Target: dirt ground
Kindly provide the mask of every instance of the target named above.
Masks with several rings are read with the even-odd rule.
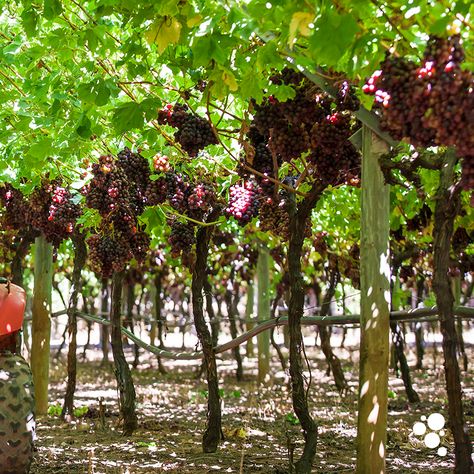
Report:
[[[293,445],[295,461],[301,452],[302,438],[292,410],[288,387],[288,378],[275,358],[272,365],[273,374],[266,384],[258,386],[256,382],[256,359],[245,359],[246,381],[236,384],[232,362],[226,358],[219,363],[225,440],[215,454],[202,454],[201,441],[206,415],[206,382],[196,377],[199,362],[165,361],[167,375],[158,374],[156,359],[142,353],[140,367],[133,371],[138,401],[139,428],[131,438],[121,436],[116,387],[112,366],[104,368],[97,362],[81,362],[79,366],[76,404],[78,417],[67,422],[60,422],[55,405],[62,403],[65,386],[65,363],[63,359],[55,362],[51,380],[51,414],[38,420],[36,452],[31,472],[35,474],[76,473],[98,474],[167,473],[286,473]],[[392,373],[390,377],[388,435],[388,473],[451,473],[453,466],[453,442],[448,429],[438,432],[447,454],[439,455],[436,448],[426,448],[421,437],[412,432],[413,424],[434,413],[440,413],[447,417],[444,385],[440,354],[434,367],[433,353],[430,349],[425,357],[425,369],[412,371],[415,387],[422,401],[415,405],[407,404],[402,381]],[[326,364],[318,348],[307,349],[312,371],[310,406],[319,426],[318,448],[314,465],[314,473],[353,473],[355,464],[356,430],[357,351],[337,350],[352,392],[342,397],[336,391],[331,377],[326,375]],[[474,371],[471,364],[470,372],[463,374],[465,411],[472,439],[474,435]],[[87,353],[90,359],[99,359],[100,353],[91,350]],[[468,346],[469,361],[473,361],[474,347]],[[409,365],[414,366],[414,354],[410,352]]]

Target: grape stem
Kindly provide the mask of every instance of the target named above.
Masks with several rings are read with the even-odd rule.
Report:
[[[18,85],[7,75],[0,70],[0,75],[4,77],[20,94],[23,97],[27,96],[26,95]]]
[[[208,222],[204,222],[196,220],[188,216],[181,214],[177,211],[173,211],[173,213],[171,213],[167,214],[167,217],[177,216],[185,219],[186,220],[196,224],[202,227],[207,227],[216,225],[220,222],[218,221]]]

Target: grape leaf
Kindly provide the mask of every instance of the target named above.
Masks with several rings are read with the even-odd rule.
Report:
[[[115,130],[119,133],[123,133],[131,129],[136,128],[140,128],[143,126],[144,120],[143,112],[140,105],[134,102],[129,102],[118,106],[120,107],[115,108],[113,118]]]
[[[290,22],[289,31],[289,36],[288,43],[291,47],[294,43],[297,35],[299,34],[306,37],[311,34],[311,30],[309,26],[314,20],[314,14],[306,12],[295,12],[292,17]]]
[[[24,10],[21,16],[23,27],[27,36],[30,38],[34,36],[36,32],[38,24],[38,14],[34,8],[29,8]]]
[[[182,24],[175,18],[170,18],[166,16],[152,23],[150,29],[145,34],[145,39],[151,44],[155,43],[157,46],[157,50],[161,55],[168,45],[177,43],[179,41]]]
[[[228,70],[224,70],[222,77],[223,82],[229,87],[229,90],[234,91],[238,90],[238,85],[235,76],[232,72]]]
[[[46,19],[51,20],[55,18],[61,14],[63,10],[62,5],[60,0],[44,0],[43,15]]]

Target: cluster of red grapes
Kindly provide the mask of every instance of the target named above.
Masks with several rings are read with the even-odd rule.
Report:
[[[263,199],[259,210],[259,222],[260,228],[264,231],[269,232],[276,236],[280,237],[284,240],[288,241],[290,237],[290,221],[288,211],[288,193],[285,191],[280,191],[276,197],[267,197]],[[310,237],[312,232],[310,220],[308,220],[305,229],[305,237]]]
[[[315,234],[313,240],[313,249],[322,256],[324,257],[328,252],[328,248],[327,237],[328,233],[326,231],[322,231]]]
[[[315,166],[316,174],[328,184],[335,185],[345,182],[352,185],[358,185],[360,174],[360,154],[355,148],[349,140],[352,131],[350,115],[339,112],[335,112],[314,125],[312,129],[311,141],[312,149],[308,159]],[[340,166],[333,166],[336,162]]]
[[[374,72],[363,88],[364,92],[375,96],[375,100],[381,112],[381,125],[396,139],[408,139],[412,145],[422,147],[437,146],[455,146],[459,156],[463,158],[463,176],[466,189],[474,189],[474,77],[471,71],[460,68],[465,58],[459,34],[448,38],[430,37],[421,64],[402,58],[398,58],[388,55],[382,64],[380,70]]]
[[[74,200],[71,192],[62,186],[59,179],[51,181],[45,179],[27,198],[18,190],[7,184],[1,189],[0,198],[4,206],[4,218],[7,226],[18,230],[29,225],[41,232],[50,243],[57,248],[63,240],[69,237],[74,231],[76,221],[81,214],[81,208]]]
[[[188,154],[191,157],[195,157],[203,149],[209,145],[218,143],[217,137],[208,121],[201,117],[188,111],[188,107],[183,104],[177,104],[173,105],[169,104],[164,108],[158,112],[158,122],[161,126],[166,124],[178,129],[174,135],[175,139]]]
[[[270,232],[275,235],[281,237],[285,240],[288,240],[289,236],[289,216],[286,208],[286,204],[285,200],[279,198],[275,199],[269,197],[263,201],[259,211],[260,228],[266,232]]]
[[[174,172],[168,172],[163,179],[166,184],[166,197],[169,203],[175,210],[192,218],[202,221],[206,219],[210,212],[218,207],[218,200],[214,188],[210,183],[200,182],[193,184],[185,175]]]
[[[16,243],[18,235],[18,232],[15,230],[3,227],[3,222],[4,221],[0,220],[0,225],[2,225],[2,231],[0,234],[0,257],[4,263],[11,262],[15,251]]]
[[[4,227],[18,231],[29,224],[26,219],[29,209],[28,202],[22,192],[14,187],[9,183],[4,183],[0,188],[0,201],[2,204],[3,210],[2,214]]]
[[[154,156],[153,161],[153,166],[155,170],[155,171],[164,173],[170,171],[171,167],[170,168],[169,157],[165,155],[158,154]]]
[[[194,211],[200,211],[204,213],[208,212],[215,205],[216,201],[216,196],[214,190],[212,186],[206,183],[200,183],[193,187],[189,194],[187,199],[188,205],[189,210]]]
[[[86,206],[97,209],[102,217],[100,232],[92,235],[87,241],[90,251],[90,258],[93,269],[105,277],[123,269],[132,258],[141,261],[145,258],[150,242],[148,235],[141,229],[138,223],[138,217],[143,211],[147,202],[147,197],[150,193],[149,188],[157,181],[151,181],[148,161],[141,155],[126,148],[118,154],[116,159],[109,155],[100,157],[98,162],[92,165],[92,179],[89,184],[84,187],[82,191],[86,198]]]
[[[251,168],[260,173],[254,179],[258,186],[253,186],[250,192],[241,186],[237,186],[231,189],[229,206],[227,212],[243,224],[249,221],[259,208],[261,227],[283,237],[289,237],[288,225],[287,200],[284,195],[276,191],[276,186],[272,180],[283,162],[289,162],[307,153],[307,169],[312,179],[320,180],[324,185],[358,184],[360,171],[360,155],[349,140],[354,131],[355,124],[351,112],[359,108],[359,102],[352,87],[345,80],[339,84],[337,98],[332,98],[317,88],[299,72],[286,68],[280,73],[272,76],[270,80],[276,85],[289,85],[295,89],[295,96],[291,99],[281,102],[271,95],[260,104],[253,101],[254,115],[247,136],[248,144],[245,158],[238,172],[245,180],[249,179]]]
[[[260,105],[255,104],[254,125],[267,142],[267,145],[273,156],[285,161],[291,161],[307,151],[310,155],[313,175],[324,182],[335,185],[346,182],[358,173],[360,160],[359,155],[348,139],[355,130],[351,112],[359,107],[359,102],[355,95],[352,87],[345,81],[340,84],[337,98],[333,99],[297,74],[289,73],[285,70],[282,74],[283,82],[288,83],[287,76],[296,82],[290,83],[295,89],[295,97],[284,102],[280,102],[271,96]]]
[[[195,242],[194,225],[189,222],[184,223],[176,220],[170,223],[171,231],[169,238],[169,242],[171,246],[171,253],[172,257],[179,257],[183,253],[189,253],[192,247]]]
[[[423,204],[423,205],[416,215],[414,215],[411,219],[407,219],[406,224],[406,230],[411,231],[420,232],[428,226],[433,213],[431,209],[427,204]]]
[[[359,289],[360,287],[360,268],[359,264],[360,258],[360,248],[358,244],[355,244],[350,248],[348,256],[344,256],[339,259],[341,274],[346,277],[350,279],[354,288]]]
[[[240,184],[236,184],[231,187],[229,191],[229,201],[225,211],[228,216],[232,216],[237,220],[240,225],[244,225],[257,216],[260,204],[260,196],[261,190],[255,182],[251,180],[247,180]]]
[[[154,205],[166,202],[180,214],[191,219],[206,222],[211,214],[216,211],[220,212],[221,204],[214,188],[211,183],[200,181],[194,183],[184,174],[174,171],[165,159],[161,156],[154,158],[154,167],[160,174],[151,177],[146,192],[146,205]],[[183,265],[192,267],[193,261],[193,255],[191,248],[195,241],[194,234],[194,225],[189,221],[185,223],[177,220],[170,221],[171,232],[169,242],[171,246],[171,252],[173,257],[181,256]]]
[[[246,147],[246,155],[241,159],[241,163],[237,170],[239,175],[245,180],[251,179],[257,183],[261,192],[265,196],[273,196],[277,191],[276,186],[270,178],[275,178],[275,164],[280,167],[281,163],[281,157],[274,158],[268,146],[268,142],[253,124],[247,133],[248,144]],[[254,174],[248,170],[250,168],[258,171],[261,175]]]
[[[147,187],[145,191],[145,201],[147,206],[153,206],[161,204],[165,202],[168,194],[168,187],[167,180],[161,176],[154,180],[150,180]]]
[[[467,251],[468,247],[473,247],[474,241],[474,232],[462,227],[458,227],[454,233],[452,240],[452,248],[457,258],[458,262],[456,262],[459,273],[466,274],[474,271],[474,256],[471,251]]]

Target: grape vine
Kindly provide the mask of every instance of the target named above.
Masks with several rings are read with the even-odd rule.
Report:
[[[474,189],[474,78],[472,72],[461,67],[464,60],[464,53],[460,36],[455,35],[448,38],[432,36],[428,41],[422,61],[418,64],[405,58],[396,57],[388,54],[381,66],[380,70],[375,71],[363,87],[364,92],[375,96],[376,105],[380,111],[382,128],[398,140],[407,139],[416,147],[442,146],[455,146],[458,156],[462,157],[463,181],[465,189]]]
[[[166,124],[178,129],[174,135],[175,140],[180,144],[184,151],[186,151],[190,157],[195,157],[203,149],[209,145],[218,143],[217,137],[208,121],[198,115],[188,112],[188,106],[181,104],[168,104],[164,109],[159,111],[158,116],[158,122],[161,126]]]

